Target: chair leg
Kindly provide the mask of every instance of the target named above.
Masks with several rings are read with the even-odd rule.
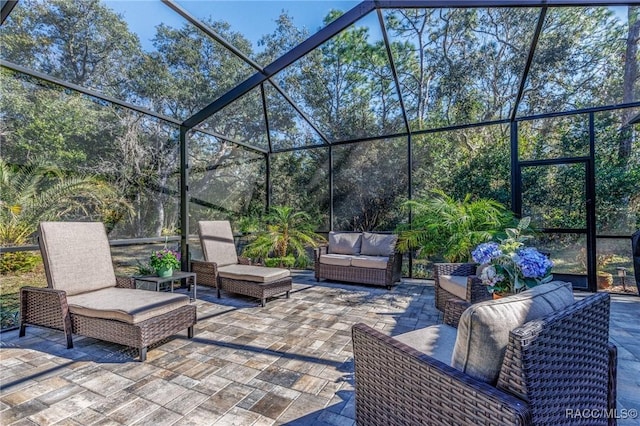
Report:
[[[261,300],[261,306],[264,307],[265,307],[266,302],[264,296]]]
[[[286,298],[289,299],[290,297],[290,291],[286,291]]]
[[[21,324],[19,333],[19,337],[24,337],[26,333],[26,326],[25,324]]]
[[[146,346],[144,347],[139,348],[139,352],[140,362],[145,362],[146,360],[147,352],[147,348]]]
[[[188,338],[190,339],[194,337],[194,326],[190,326],[189,328],[188,326]]]
[[[217,298],[221,298],[221,292],[219,288],[217,290]]]

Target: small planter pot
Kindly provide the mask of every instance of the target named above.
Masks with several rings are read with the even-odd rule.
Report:
[[[602,290],[607,289],[612,286],[613,282],[613,275],[609,273],[603,272],[599,272],[597,275],[597,285],[598,289]]]
[[[157,276],[162,277],[169,277],[173,275],[173,268],[156,268],[156,272]]]

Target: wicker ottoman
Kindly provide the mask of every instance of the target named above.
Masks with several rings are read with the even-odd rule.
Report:
[[[219,299],[221,296],[221,290],[257,298],[261,300],[261,306],[265,307],[266,299],[285,292],[288,300],[292,285],[292,280],[290,276],[281,279],[265,282],[256,282],[244,280],[240,280],[218,276],[217,294]]]

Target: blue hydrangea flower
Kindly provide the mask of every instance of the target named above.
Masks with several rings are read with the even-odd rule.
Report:
[[[482,264],[488,264],[492,259],[500,257],[503,254],[498,244],[494,242],[486,242],[478,245],[472,252],[472,257],[475,262]]]
[[[517,255],[514,260],[521,270],[522,274],[525,278],[541,278],[545,276],[553,266],[553,262],[535,248],[525,248],[518,250]]]

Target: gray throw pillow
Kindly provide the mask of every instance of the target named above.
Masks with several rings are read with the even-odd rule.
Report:
[[[397,236],[393,234],[382,234],[363,232],[362,242],[361,255],[378,256],[389,256],[394,253],[397,240]]]
[[[331,231],[328,238],[329,244],[329,253],[336,254],[356,255],[360,254],[362,239],[362,233],[338,232]]]

